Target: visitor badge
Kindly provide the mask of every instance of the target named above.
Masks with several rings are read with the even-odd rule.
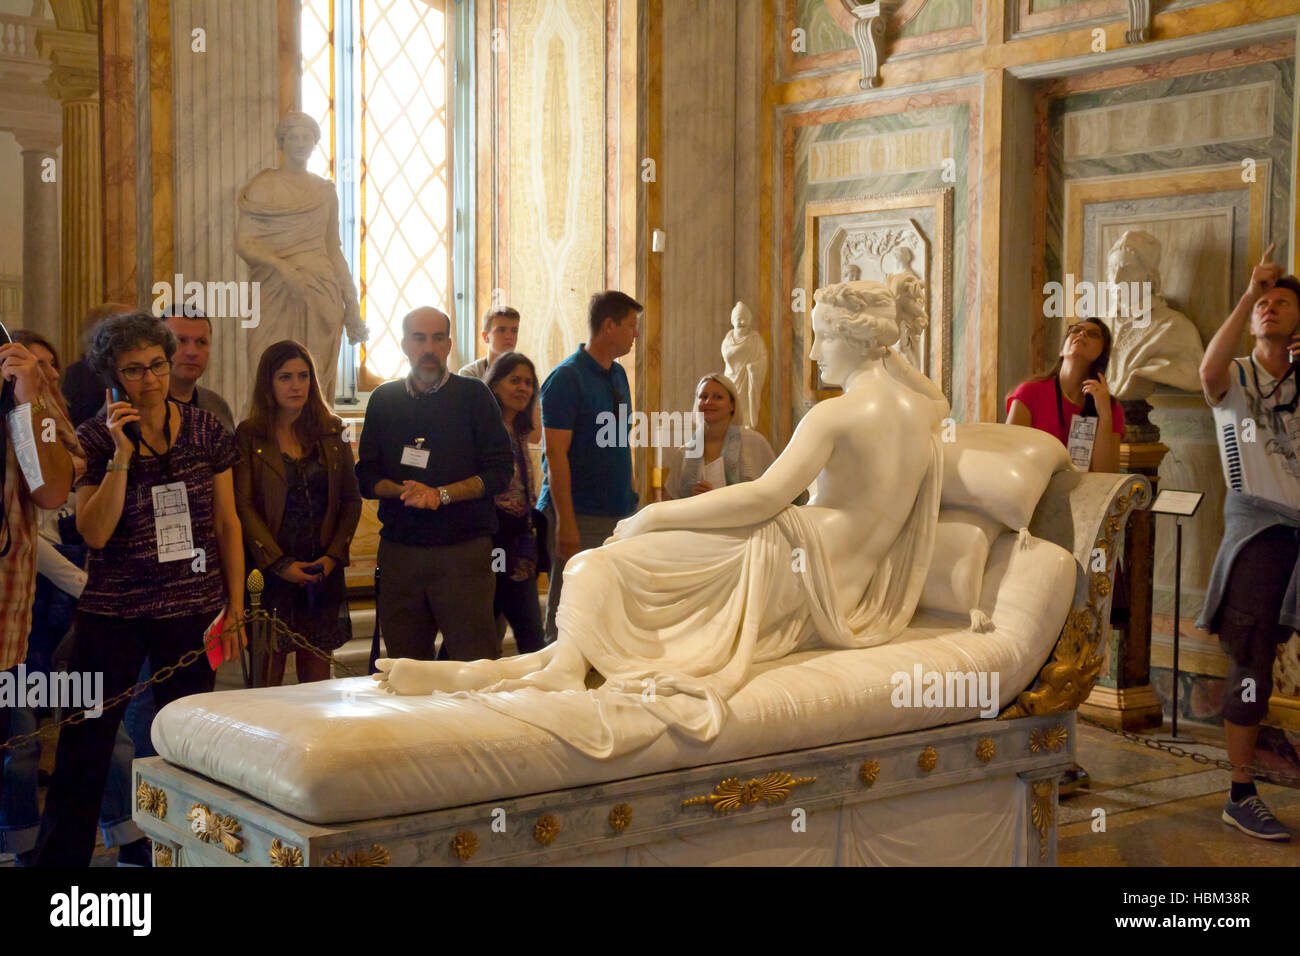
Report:
[[[194,545],[186,487],[182,481],[153,486],[151,490],[153,502],[156,540],[159,562],[166,562],[192,559],[194,555]]]
[[[30,402],[15,407],[7,416],[8,429],[19,467],[29,491],[33,492],[44,486],[44,479],[40,465],[33,424]]]
[[[1096,435],[1096,430],[1099,418],[1074,414],[1071,420],[1067,446],[1072,463],[1080,470],[1087,471],[1090,466],[1093,447]]]
[[[422,469],[427,468],[430,455],[430,450],[422,447],[426,439],[416,438],[413,445],[404,445],[401,457],[401,465]]]

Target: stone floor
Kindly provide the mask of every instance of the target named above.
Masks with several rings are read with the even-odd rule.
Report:
[[[1220,815],[1228,787],[1228,772],[1136,745],[1100,729],[1079,724],[1076,756],[1090,776],[1090,785],[1060,802],[1059,863],[1064,866],[1300,866],[1300,790],[1260,784],[1259,791],[1284,825],[1298,835],[1296,841],[1281,844],[1252,839],[1220,822]],[[336,676],[365,673],[369,642],[357,640],[336,652]],[[1225,757],[1219,728],[1183,725],[1180,730],[1193,736],[1199,743],[1182,747],[1216,758]],[[216,685],[220,691],[244,686],[238,666],[225,665],[218,671]],[[116,866],[116,851],[97,845],[91,866]],[[42,768],[52,772],[54,752],[52,740],[42,747]],[[296,680],[290,662],[285,683]],[[0,867],[12,866],[12,860],[0,855]]]
[[[1283,824],[1299,837],[1288,844],[1253,839],[1222,823],[1220,817],[1229,785],[1229,772],[1133,744],[1103,730],[1080,724],[1076,756],[1091,778],[1090,786],[1060,802],[1058,861],[1062,866],[1300,866],[1300,790],[1259,783],[1258,791]],[[1180,747],[1216,758],[1225,758],[1220,728],[1180,725],[1180,730],[1202,743]]]

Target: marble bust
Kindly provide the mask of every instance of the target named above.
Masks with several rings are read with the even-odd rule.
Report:
[[[757,428],[762,389],[767,375],[768,350],[760,334],[753,329],[753,314],[745,303],[738,301],[731,312],[732,330],[726,334],[721,346],[726,375],[736,385],[738,392],[737,410],[740,419],[739,424]]]
[[[236,251],[249,264],[252,280],[260,283],[261,314],[258,323],[246,330],[249,366],[255,368],[266,346],[283,339],[294,339],[305,345],[315,360],[321,390],[327,402],[333,402],[338,354],[344,329],[351,343],[366,342],[369,332],[361,320],[357,290],[341,250],[337,198],[333,182],[306,171],[306,165],[320,137],[319,127],[308,114],[292,111],[285,114],[275,133],[284,157],[281,167],[262,170],[239,191]]]
[[[496,661],[453,662],[380,659],[375,680],[395,694],[468,693],[487,706],[550,731],[591,756],[607,759],[648,744],[667,731],[702,741],[716,737],[727,718],[727,700],[749,679],[752,666],[812,646],[855,648],[887,643],[903,631],[914,613],[933,554],[943,471],[941,424],[949,406],[936,386],[889,346],[900,338],[896,298],[885,283],[865,281],[831,285],[815,293],[813,357],[825,381],[843,387],[843,394],[818,403],[803,417],[784,453],[757,479],[684,499],[652,504],[619,523],[605,545],[575,555],[566,568],[557,642],[542,651]],[[814,481],[817,489],[806,507],[789,503]]]
[[[1144,230],[1128,230],[1110,248],[1107,259],[1107,312],[1113,340],[1108,381],[1111,393],[1122,401],[1134,401],[1147,398],[1158,384],[1194,393],[1201,390],[1199,366],[1205,352],[1199,331],[1187,316],[1168,305],[1161,293],[1160,241]],[[1132,283],[1150,283],[1149,307],[1144,312],[1140,305],[1147,297],[1121,294],[1119,290],[1135,288]]]

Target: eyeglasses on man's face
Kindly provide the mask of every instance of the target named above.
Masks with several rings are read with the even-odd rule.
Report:
[[[148,366],[140,365],[132,365],[120,368],[116,370],[124,381],[135,382],[142,380],[146,371],[150,372],[156,379],[161,379],[169,375],[172,366],[170,360],[162,359]]]
[[[1066,328],[1067,337],[1078,334],[1088,338],[1100,341],[1103,338],[1101,330],[1095,325],[1090,323],[1077,323]]]

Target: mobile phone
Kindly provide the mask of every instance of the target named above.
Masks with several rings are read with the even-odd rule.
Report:
[[[323,574],[324,569],[322,564],[317,563],[305,566],[304,569],[304,573],[317,574]]]
[[[131,422],[126,424],[123,428],[123,433],[130,439],[135,442],[141,441],[141,434],[140,427],[138,422]],[[110,385],[111,397],[113,402],[130,402],[123,388],[118,384]]]

